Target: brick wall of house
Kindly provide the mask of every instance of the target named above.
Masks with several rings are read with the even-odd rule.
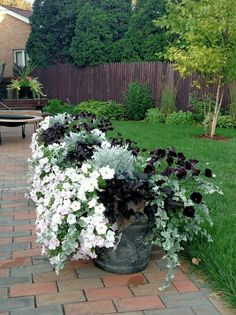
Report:
[[[14,62],[13,55],[13,50],[18,49],[24,49],[29,36],[30,30],[30,25],[18,19],[7,14],[0,14],[0,65],[5,62],[7,63],[5,71],[4,77],[11,77],[13,74],[13,66]]]

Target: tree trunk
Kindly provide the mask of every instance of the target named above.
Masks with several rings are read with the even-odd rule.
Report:
[[[217,122],[221,107],[223,99],[223,92],[224,94],[223,87],[224,87],[221,82],[221,78],[219,78],[218,84],[217,88],[216,99],[215,107],[213,117],[211,122],[210,137],[213,138],[215,134]]]

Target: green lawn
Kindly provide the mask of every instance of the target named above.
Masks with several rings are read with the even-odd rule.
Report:
[[[212,287],[218,290],[223,291],[226,299],[232,306],[236,308],[236,130],[217,129],[217,133],[231,138],[228,142],[216,141],[210,141],[196,137],[204,132],[203,127],[185,126],[172,126],[152,124],[143,122],[120,121],[114,123],[115,131],[119,131],[125,138],[129,138],[136,141],[140,147],[151,149],[157,147],[168,147],[173,146],[179,151],[183,151],[188,158],[194,158],[199,160],[201,164],[210,163],[210,167],[217,176],[215,182],[220,186],[224,193],[224,196],[210,196],[208,204],[211,211],[214,224],[211,232],[214,242],[210,244],[206,242],[201,242],[198,240],[188,248],[188,254],[192,257],[198,257],[202,259],[201,267],[210,280]]]

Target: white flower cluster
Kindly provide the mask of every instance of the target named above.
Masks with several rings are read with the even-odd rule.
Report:
[[[82,258],[87,259],[96,257],[95,247],[112,247],[116,244],[115,230],[115,226],[111,226],[104,214],[105,208],[103,204],[98,201],[97,192],[100,191],[100,183],[105,180],[114,178],[115,171],[107,165],[103,167],[95,169],[91,164],[85,163],[80,167],[59,167],[61,163],[70,149],[75,144],[77,140],[84,136],[83,132],[81,133],[69,133],[64,140],[59,143],[54,143],[46,147],[38,141],[40,134],[56,122],[55,118],[46,118],[37,132],[33,135],[31,147],[32,149],[32,158],[30,162],[32,188],[30,193],[30,197],[36,204],[37,219],[36,224],[37,240],[42,246],[42,253],[48,256],[56,271],[62,269],[65,263],[68,258],[77,259]],[[93,138],[94,137],[106,147],[109,145],[104,134],[99,129],[94,129],[91,133]],[[63,122],[63,115],[59,120]]]
[[[38,242],[42,244],[42,252],[50,258],[51,263],[55,265],[56,270],[59,271],[63,266],[68,257],[77,258],[96,258],[95,247],[113,247],[115,243],[115,232],[114,227],[110,225],[104,214],[105,209],[103,204],[99,203],[96,197],[96,191],[99,190],[99,181],[113,178],[115,172],[107,166],[97,171],[87,164],[83,165],[81,169],[69,168],[61,171],[58,166],[48,164],[47,158],[42,158],[43,162],[39,164],[34,175],[30,196],[37,205],[36,211],[37,215],[36,225],[37,237]],[[49,167],[49,172],[40,180],[40,169],[45,171],[45,167]]]

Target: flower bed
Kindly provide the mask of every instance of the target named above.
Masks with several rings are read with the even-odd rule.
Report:
[[[62,114],[52,117],[47,117],[33,136],[32,145],[33,156],[30,162],[32,186],[30,196],[37,206],[37,218],[36,222],[37,240],[42,246],[42,251],[54,266],[56,272],[63,268],[67,259],[96,258],[96,249],[101,248],[115,248],[119,241],[123,229],[130,224],[145,219],[149,221],[150,227],[147,242],[158,245],[163,249],[167,263],[168,271],[164,289],[173,277],[175,268],[179,265],[179,252],[183,249],[186,242],[191,240],[197,235],[203,235],[209,242],[211,238],[202,226],[204,220],[212,224],[207,206],[203,199],[204,194],[223,193],[208,179],[214,176],[209,168],[201,171],[196,160],[186,158],[182,152],[178,152],[173,148],[166,149],[159,148],[149,152],[141,152],[134,142],[122,139],[120,135],[116,138],[106,138],[105,131],[112,129],[109,122],[96,120],[95,116],[84,114],[73,117],[67,114]]]

